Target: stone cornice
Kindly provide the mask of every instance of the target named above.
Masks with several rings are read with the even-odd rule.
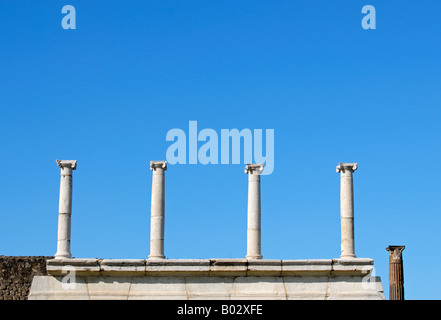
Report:
[[[296,260],[250,259],[148,259],[144,260],[132,259],[95,259],[63,258],[59,259],[55,258],[47,261],[47,272],[52,275],[59,275],[66,274],[66,271],[74,271],[81,275],[96,276],[116,274],[128,276],[243,276],[274,276],[295,275],[344,274],[348,275],[367,274],[373,269],[373,260],[365,258],[343,259],[312,259]]]

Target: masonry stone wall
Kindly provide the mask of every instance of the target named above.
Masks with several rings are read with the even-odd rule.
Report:
[[[26,300],[28,296],[30,287],[34,276],[40,276],[47,275],[46,266],[46,260],[54,258],[53,257],[37,256],[6,256],[0,255],[0,300]]]
[[[380,278],[373,275],[373,260],[366,258],[282,260],[273,259],[119,259],[61,258],[48,260],[46,265],[48,276],[34,276],[28,300],[116,300],[145,300],[162,299],[184,300],[205,299],[240,300],[261,299],[265,300],[312,299],[326,300],[331,299],[362,299],[385,300]]]

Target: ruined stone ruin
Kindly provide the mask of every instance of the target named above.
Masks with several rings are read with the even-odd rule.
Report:
[[[337,167],[341,181],[341,257],[334,259],[282,260],[263,259],[261,252],[261,200],[260,189],[262,164],[248,164],[245,168],[245,172],[248,176],[248,195],[247,250],[245,258],[231,259],[166,259],[164,249],[165,183],[166,161],[151,161],[152,179],[150,243],[150,253],[147,259],[104,259],[72,258],[70,247],[71,237],[72,193],[72,175],[77,166],[77,161],[56,160],[61,172],[57,251],[54,258],[46,260],[46,274],[34,275],[28,299],[235,299],[239,300],[250,299],[384,299],[383,289],[380,278],[372,276],[373,260],[368,258],[357,258],[355,253],[354,233],[353,173],[357,168],[357,163],[340,163]]]

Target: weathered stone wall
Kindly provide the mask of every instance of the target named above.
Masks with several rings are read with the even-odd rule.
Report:
[[[266,300],[310,299],[367,299],[384,300],[383,289],[380,278],[373,275],[373,259],[364,258],[291,260],[243,259],[83,259],[79,258],[69,259],[47,260],[47,276],[34,276],[28,300],[87,300],[91,299],[100,300],[114,299],[121,300],[186,299],[184,300],[203,299],[241,300],[260,299]]]
[[[46,260],[54,258],[53,257],[37,256],[6,256],[0,255],[0,300],[26,300],[28,296],[29,290],[34,276],[47,275],[46,268]]]

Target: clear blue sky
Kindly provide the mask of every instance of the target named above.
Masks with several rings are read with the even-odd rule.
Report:
[[[359,168],[354,175],[356,256],[373,258],[377,275],[381,276],[386,297],[388,293],[388,245],[403,244],[406,299],[440,299],[441,156],[440,140],[441,100],[441,2],[437,0],[413,1],[206,1],[46,1],[1,0],[0,9],[0,255],[54,255],[56,250],[59,174],[55,159],[77,159],[78,167],[74,174],[72,229],[72,254],[76,257],[120,258],[146,258],[149,253],[151,171],[147,168],[150,160],[163,160],[169,143],[165,138],[169,129],[180,128],[188,133],[188,121],[197,120],[199,129],[275,129],[275,168],[273,174],[262,177],[262,255],[268,259],[339,258],[340,250],[339,174],[334,171],[338,162],[358,162]],[[246,253],[246,222],[247,180],[243,164],[217,165],[170,165],[166,174],[165,254],[169,258],[244,258]],[[61,8],[68,3],[76,7],[76,30],[63,30]],[[362,7],[368,4],[376,7],[376,30],[361,29]]]

